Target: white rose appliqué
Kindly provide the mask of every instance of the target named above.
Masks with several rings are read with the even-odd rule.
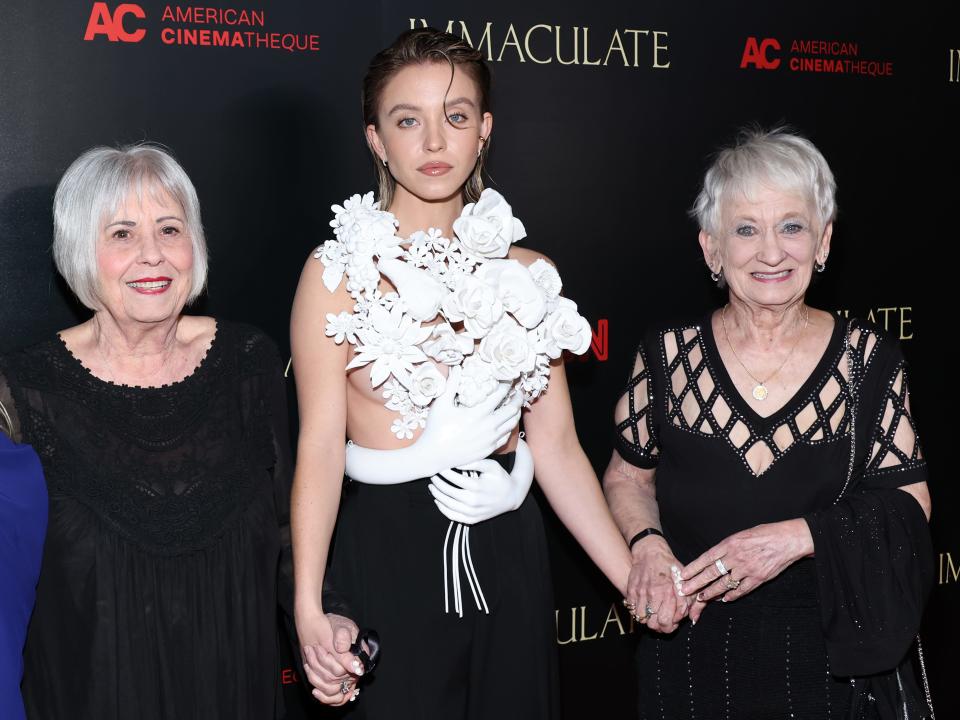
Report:
[[[487,188],[476,203],[468,204],[453,225],[455,236],[447,239],[435,227],[413,234],[407,241],[396,236],[397,219],[390,213],[380,210],[371,193],[353,196],[340,205],[332,206],[335,216],[331,223],[336,237],[320,245],[313,255],[324,264],[323,283],[333,293],[346,278],[345,288],[354,300],[353,312],[327,313],[324,333],[338,344],[348,342],[356,347],[346,370],[369,366],[371,387],[380,388],[386,408],[398,414],[389,430],[400,439],[410,439],[425,423],[430,404],[443,393],[448,381],[438,365],[461,368],[457,401],[471,407],[492,394],[500,383],[510,383],[528,406],[547,388],[551,361],[566,352],[583,353],[590,346],[591,330],[573,302],[560,296],[562,281],[553,266],[541,258],[528,266],[507,257],[511,244],[526,236],[523,224],[513,216],[511,207],[500,194]],[[386,276],[397,292],[383,284]]]

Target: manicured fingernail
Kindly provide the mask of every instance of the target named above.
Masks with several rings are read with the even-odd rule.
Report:
[[[726,596],[722,596],[724,597],[721,597],[721,602],[725,603],[729,601],[728,600]]]
[[[312,691],[312,695],[319,700],[321,697],[319,691],[320,690],[315,689]]]
[[[701,592],[697,594],[696,599],[697,601],[702,602],[703,602],[703,593]]]
[[[691,622],[693,626],[697,626],[696,625],[698,621],[692,619]]]

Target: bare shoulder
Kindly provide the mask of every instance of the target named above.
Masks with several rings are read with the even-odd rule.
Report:
[[[354,302],[346,288],[346,277],[342,277],[338,286],[332,293],[326,286],[323,277],[326,267],[321,260],[314,256],[315,251],[311,250],[304,263],[297,288],[294,304],[294,310],[302,309],[306,306],[313,310],[321,310],[325,312],[335,312],[352,309]]]
[[[526,248],[518,247],[514,245],[510,249],[508,253],[508,258],[517,260],[528,267],[538,260],[543,260],[555,267],[555,263],[547,256],[537,251]]]
[[[60,331],[57,334],[66,346],[73,352],[75,348],[81,346],[85,343],[90,342],[92,337],[93,324],[92,319]]]
[[[217,331],[217,322],[213,317],[205,316],[199,316],[183,315],[178,324],[177,331],[178,339],[185,344],[208,346],[212,341]]]
[[[177,323],[176,334],[177,340],[186,351],[188,355],[197,362],[206,354],[212,345],[218,330],[217,322],[213,317],[203,316],[182,315]]]

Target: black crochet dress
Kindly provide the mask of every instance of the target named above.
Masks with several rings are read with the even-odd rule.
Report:
[[[258,330],[221,321],[208,354],[190,377],[157,389],[121,386],[97,379],[56,338],[2,359],[2,366],[22,436],[39,453],[49,486],[50,517],[36,604],[26,646],[23,691],[28,717],[45,720],[145,720],[211,718],[262,720],[275,717],[277,704],[277,584],[290,474],[285,397],[279,357],[274,344]]]

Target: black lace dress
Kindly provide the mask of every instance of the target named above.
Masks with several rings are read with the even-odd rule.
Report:
[[[639,347],[628,388],[617,407],[617,449],[626,460],[642,468],[656,468],[657,500],[664,534],[677,558],[686,564],[732,533],[764,523],[806,517],[815,536],[816,558],[799,561],[771,581],[733,603],[711,602],[695,627],[686,621],[672,636],[643,633],[638,644],[641,719],[818,720],[848,718],[852,688],[851,680],[833,674],[827,629],[842,616],[843,631],[853,628],[844,640],[864,655],[877,655],[891,647],[892,628],[906,633],[892,642],[892,665],[902,657],[919,621],[925,590],[915,575],[927,566],[928,536],[920,506],[907,494],[889,489],[926,480],[926,472],[909,407],[905,364],[897,343],[870,327],[838,321],[818,366],[791,400],[769,417],[760,417],[741,397],[722,364],[708,316],[703,322],[649,333]],[[871,614],[884,608],[860,589],[875,580],[917,588],[910,618],[876,620]],[[863,498],[886,492],[897,507],[887,515],[837,515]],[[829,563],[840,565],[825,538],[837,538],[835,545],[863,577],[842,577]],[[917,536],[915,544],[891,540],[903,515]],[[851,407],[855,408],[855,458],[850,483]],[[901,603],[890,611],[902,614]]]
[[[278,353],[272,342],[256,329],[220,321],[212,346],[198,368],[184,380],[161,388],[125,387],[101,381],[88,372],[58,338],[3,358],[2,365],[22,437],[38,451],[49,486],[50,516],[36,605],[27,640],[23,691],[28,717],[38,720],[144,720],[210,718],[265,720],[277,713],[277,581],[282,552],[290,468],[284,387]]]

